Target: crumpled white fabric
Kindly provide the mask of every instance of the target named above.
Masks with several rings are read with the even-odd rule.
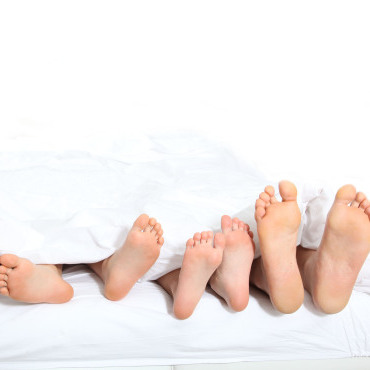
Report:
[[[115,141],[105,150],[88,151],[40,152],[34,151],[6,152],[0,153],[0,253],[14,253],[35,263],[71,264],[96,262],[105,259],[121,246],[134,220],[143,212],[155,217],[163,226],[165,243],[158,260],[142,280],[153,280],[166,273],[181,266],[186,240],[199,230],[220,230],[220,219],[223,214],[239,217],[249,223],[254,232],[257,246],[256,258],[259,254],[254,212],[255,200],[268,182],[264,175],[251,165],[241,161],[230,150],[200,136],[182,134]],[[332,202],[333,193],[317,186],[298,184],[299,196],[298,200],[302,215],[302,222],[297,243],[309,248],[316,248],[320,242],[327,212]],[[360,281],[363,286],[368,281],[362,277]]]

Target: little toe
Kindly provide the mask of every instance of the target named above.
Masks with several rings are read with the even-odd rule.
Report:
[[[254,235],[252,231],[248,231],[248,235],[252,238],[250,239],[253,239]]]
[[[221,219],[221,228],[223,232],[230,232],[232,229],[232,221],[230,216],[226,215],[223,215]]]
[[[164,238],[163,237],[159,237],[158,242],[158,243],[161,247],[164,243]]]
[[[0,280],[0,287],[7,287],[7,282],[4,280]]]
[[[6,287],[2,287],[1,289],[0,287],[0,294],[4,296],[9,296],[9,292],[7,288]]]

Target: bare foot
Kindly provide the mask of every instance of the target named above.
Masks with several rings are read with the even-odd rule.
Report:
[[[267,186],[256,202],[255,218],[257,222],[257,230],[260,243],[263,269],[265,273],[270,298],[276,309],[284,313],[291,313],[297,310],[303,302],[304,294],[303,285],[296,258],[296,246],[298,230],[300,223],[300,212],[297,202],[297,189],[293,183],[286,181],[279,182],[279,191],[283,201],[281,203],[275,198],[273,186]]]
[[[336,313],[342,310],[348,303],[359,272],[370,251],[370,202],[362,192],[356,193],[355,187],[351,185],[346,185],[338,190],[332,207],[328,214],[323,237],[318,250],[313,259],[308,262],[304,269],[313,269],[311,285],[311,294],[316,305],[323,311],[327,313]]]
[[[0,294],[7,296],[17,301],[29,303],[64,303],[69,301],[73,296],[73,288],[61,278],[61,269],[54,265],[36,265],[26,259],[10,254],[5,254],[0,257]]]
[[[132,228],[129,232],[124,245],[111,256],[103,262],[101,274],[105,285],[105,296],[111,300],[120,300],[126,295],[137,281],[140,278],[150,269],[157,259],[160,253],[160,249],[164,242],[163,236],[163,231],[160,224],[154,219],[145,214],[141,214],[134,223]]]
[[[196,233],[193,238],[187,241],[186,248],[176,291],[174,298],[174,313],[177,318],[181,319],[185,319],[191,316],[203,293],[211,276],[222,261],[222,256],[225,244],[224,234],[216,233],[213,246],[213,234],[210,230],[209,232]]]
[[[253,261],[255,248],[253,240],[253,233],[249,230],[249,226],[241,221],[237,218],[231,219],[230,216],[223,216],[221,220],[221,225],[222,231],[225,236],[225,248],[223,254],[222,264],[215,271],[210,280],[210,285],[215,292],[225,299],[229,306],[236,311],[242,311],[247,307],[249,299],[249,278],[251,266]]]

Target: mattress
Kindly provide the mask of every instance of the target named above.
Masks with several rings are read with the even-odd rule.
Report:
[[[59,305],[39,304],[34,305],[15,302],[0,296],[0,324],[2,334],[0,338],[0,369],[38,369],[58,367],[91,367],[165,365],[178,364],[311,359],[329,359],[359,356],[370,356],[370,317],[368,313],[370,298],[368,294],[354,291],[348,306],[339,314],[325,315],[315,310],[310,296],[306,294],[303,306],[294,314],[284,315],[274,310],[268,298],[260,291],[252,289],[250,303],[244,312],[232,313],[219,298],[207,290],[194,313],[187,321],[176,320],[172,314],[170,297],[154,282],[137,283],[124,300],[115,302],[105,299],[102,294],[103,286],[100,280],[84,265],[73,265],[64,270],[64,277],[74,288],[75,296],[69,303]]]

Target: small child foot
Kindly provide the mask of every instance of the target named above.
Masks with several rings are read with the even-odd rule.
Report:
[[[61,274],[55,265],[36,265],[26,259],[10,254],[5,254],[0,257],[0,294],[7,296],[17,301],[29,303],[64,303],[69,301],[73,296],[73,288],[61,278]]]
[[[253,235],[248,225],[236,218],[232,219],[228,216],[223,216],[221,220],[221,225],[222,231],[225,236],[225,248],[223,254],[222,264],[215,271],[210,280],[210,285],[214,291],[226,300],[230,308],[236,311],[242,311],[247,307],[249,299],[249,278],[251,266],[253,261],[255,248],[253,240]]]
[[[255,218],[257,223],[257,230],[260,243],[263,268],[265,272],[270,298],[275,307],[281,312],[286,313],[291,313],[297,310],[303,302],[304,292],[303,285],[296,258],[296,246],[298,231],[300,223],[300,212],[297,202],[297,189],[293,183],[286,181],[279,182],[279,191],[283,202],[279,202],[275,197],[273,186],[267,186],[256,202]]]
[[[129,232],[124,245],[111,256],[104,261],[102,267],[102,273],[105,284],[105,296],[111,300],[120,300],[126,295],[137,281],[140,278],[150,269],[157,259],[160,252],[160,247],[164,244],[163,231],[160,224],[153,218],[149,218],[147,214],[141,214],[138,218]]]
[[[370,251],[370,202],[363,193],[357,192],[354,186],[350,185],[346,185],[338,190],[332,207],[328,214],[325,228],[322,240],[318,250],[312,263],[314,270],[311,294],[316,305],[323,311],[327,313],[336,313],[342,310],[347,304],[350,298],[352,290],[360,270]]]
[[[174,313],[177,318],[181,319],[185,319],[191,316],[203,293],[211,276],[222,261],[222,256],[225,244],[224,234],[216,233],[213,244],[213,232],[208,232],[196,233],[193,238],[188,240],[180,273],[177,287],[174,299]]]

